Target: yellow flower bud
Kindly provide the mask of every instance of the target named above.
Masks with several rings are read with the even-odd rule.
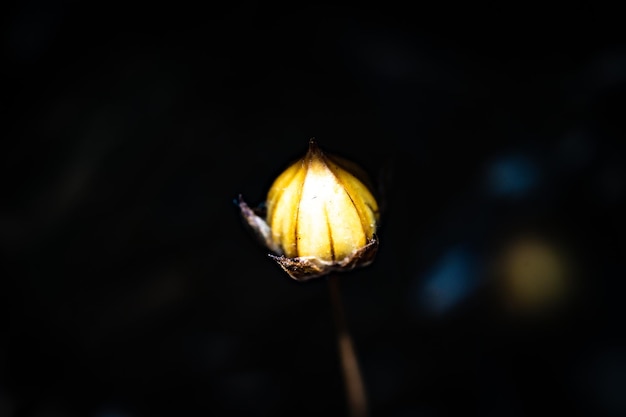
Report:
[[[366,175],[358,166],[342,158],[324,154],[311,138],[308,152],[303,158],[290,165],[274,182],[267,195],[265,220],[259,215],[260,210],[252,211],[240,197],[239,204],[243,217],[273,253],[272,257],[293,279],[304,280],[325,275],[333,271],[351,269],[369,264],[373,261],[378,245],[376,229],[379,218],[379,211],[377,202],[367,185]]]

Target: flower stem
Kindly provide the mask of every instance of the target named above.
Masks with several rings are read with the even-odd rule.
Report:
[[[330,295],[338,340],[338,346],[349,411],[351,417],[368,417],[366,392],[352,338],[348,329],[339,287],[339,278],[332,274],[329,278]]]

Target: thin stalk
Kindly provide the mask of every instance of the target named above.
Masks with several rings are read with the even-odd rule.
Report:
[[[338,347],[340,358],[342,373],[344,381],[349,411],[351,417],[368,417],[368,409],[365,388],[353,341],[348,328],[339,287],[339,280],[337,276],[331,275],[329,278],[330,295],[338,340]]]

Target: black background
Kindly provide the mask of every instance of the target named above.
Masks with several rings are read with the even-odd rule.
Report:
[[[309,137],[316,137],[322,149],[357,161],[378,181],[385,210],[379,233],[381,245],[374,265],[341,276],[342,293],[368,391],[372,417],[577,415],[614,416],[625,414],[626,350],[622,341],[625,280],[623,234],[619,229],[626,187],[624,112],[618,108],[626,97],[626,54],[618,12],[602,3],[573,3],[553,7],[525,2],[514,4],[309,4],[272,6],[251,2],[206,6],[52,1],[22,1],[8,6],[3,14],[3,123],[1,157],[0,247],[2,252],[0,375],[0,416],[315,416],[346,415],[326,279],[300,284],[286,277],[243,226],[234,200],[240,192],[251,205],[261,203],[273,179],[293,159],[304,155]],[[526,235],[566,256],[559,259],[566,271],[566,301],[537,308],[512,307],[489,271],[507,245]],[[424,292],[424,285],[441,265],[453,283]]]

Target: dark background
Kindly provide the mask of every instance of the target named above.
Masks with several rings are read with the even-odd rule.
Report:
[[[346,414],[326,279],[297,284],[272,263],[241,221],[234,200],[240,192],[252,206],[261,203],[273,179],[293,159],[305,154],[308,138],[315,136],[323,149],[360,163],[379,184],[384,213],[379,232],[381,246],[374,265],[341,275],[342,294],[368,391],[372,417],[451,416],[625,415],[626,351],[623,341],[625,273],[622,221],[626,181],[623,101],[626,97],[626,52],[619,13],[601,2],[547,6],[542,3],[490,4],[323,4],[272,6],[250,1],[203,7],[174,2],[165,5],[32,0],[6,5],[2,18],[3,94],[0,230],[1,269],[0,415],[9,417],[330,416]]]

